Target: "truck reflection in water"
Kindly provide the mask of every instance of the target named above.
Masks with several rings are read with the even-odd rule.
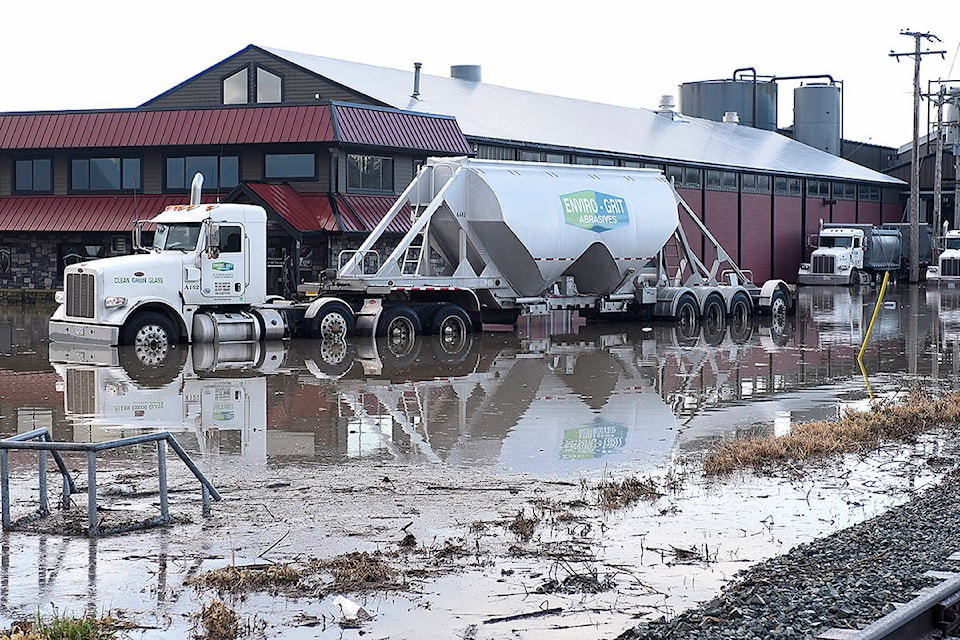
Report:
[[[125,348],[93,348],[51,343],[49,357],[62,386],[64,421],[54,426],[59,438],[90,442],[154,430],[171,430],[192,454],[235,456],[250,464],[314,461],[389,460],[413,464],[440,462],[562,474],[625,464],[644,466],[666,460],[677,450],[692,449],[739,432],[781,429],[789,422],[835,414],[837,395],[863,384],[855,357],[876,300],[875,288],[813,288],[800,291],[797,316],[777,323],[766,317],[731,326],[724,321],[703,326],[585,324],[567,315],[522,321],[516,334],[484,333],[444,340],[442,336],[414,336],[411,340],[371,339],[185,345],[172,350],[165,362],[147,367]],[[883,307],[864,359],[867,369],[880,375],[908,371],[922,376],[929,308],[902,291],[891,296],[892,306]]]

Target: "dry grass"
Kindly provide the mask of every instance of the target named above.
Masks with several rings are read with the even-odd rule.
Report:
[[[640,500],[651,502],[655,501],[664,495],[656,482],[651,478],[639,478],[631,476],[621,480],[607,479],[600,482],[595,489],[597,493],[597,500],[601,508],[608,510],[623,508],[631,505]]]
[[[185,583],[193,585],[198,588],[212,588],[221,593],[234,593],[251,590],[278,590],[283,588],[296,586],[302,577],[301,572],[286,564],[271,564],[271,565],[240,567],[230,565],[223,568],[205,572],[193,578],[188,579]]]
[[[206,640],[232,640],[237,637],[240,630],[239,619],[236,612],[222,601],[214,598],[209,605],[203,605],[199,618],[202,631],[200,637]]]
[[[520,542],[529,542],[532,538],[537,526],[541,520],[532,514],[529,518],[524,515],[522,508],[507,527],[517,538]]]
[[[60,614],[55,612],[50,619],[44,620],[38,613],[35,618],[21,621],[16,623],[8,630],[0,632],[0,640],[111,640],[117,637],[117,630],[127,626],[108,615],[98,618],[87,617],[75,618],[66,613]]]
[[[329,587],[334,592],[352,592],[398,588],[402,585],[397,582],[397,572],[377,553],[371,554],[367,552],[351,552],[317,564],[317,568],[323,571],[329,572],[333,579],[333,584]]]
[[[876,449],[882,442],[910,442],[925,431],[938,427],[960,425],[960,392],[955,392],[936,398],[919,389],[914,389],[903,402],[876,407],[868,412],[853,412],[843,415],[840,419],[815,421],[795,426],[791,433],[778,437],[756,437],[737,440],[720,445],[704,460],[704,471],[709,475],[721,475],[745,468],[761,469],[772,465],[825,458],[846,453],[862,453]]]

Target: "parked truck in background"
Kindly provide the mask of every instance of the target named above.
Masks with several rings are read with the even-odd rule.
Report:
[[[71,265],[65,269],[63,289],[56,294],[60,305],[49,322],[50,339],[110,345],[131,344],[139,350],[163,350],[177,342],[255,341],[301,335],[340,341],[354,332],[400,340],[419,334],[437,334],[454,341],[486,324],[512,324],[520,314],[569,309],[591,317],[671,318],[682,323],[719,322],[761,311],[784,315],[793,308],[792,292],[781,279],[755,285],[749,273],[738,268],[660,172],[653,170],[460,159],[430,159],[358,249],[342,252],[320,281],[300,285],[301,300],[277,300],[266,296],[266,213],[258,206],[239,204],[199,204],[202,178],[194,181],[190,205],[169,207],[149,222],[157,227],[151,247],[141,245],[142,221],[134,229],[134,245],[141,253]],[[714,250],[710,268],[694,254],[678,221],[683,211]],[[376,250],[392,222],[400,215],[410,216],[411,228],[385,259]]]
[[[945,223],[943,230],[943,235],[936,239],[935,247],[938,254],[935,263],[927,267],[926,274],[926,279],[928,283],[944,287],[955,287],[960,286],[960,229],[949,230]]]
[[[869,284],[873,282],[886,271],[898,271],[901,266],[901,233],[899,229],[880,227],[867,224],[825,223],[821,220],[819,232],[816,237],[810,262],[801,264],[798,271],[798,283],[802,285],[836,285]]]

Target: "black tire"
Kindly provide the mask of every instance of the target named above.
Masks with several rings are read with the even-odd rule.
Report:
[[[694,337],[699,331],[699,307],[694,296],[685,293],[679,300],[675,309],[674,318],[678,330],[678,334],[686,338]]]
[[[128,319],[121,332],[121,344],[133,347],[138,360],[147,366],[154,366],[165,362],[168,350],[179,341],[179,335],[173,322],[164,315],[154,312],[141,312]]]
[[[729,321],[731,338],[734,342],[741,343],[749,339],[752,332],[750,319],[752,310],[752,304],[748,295],[740,290],[732,297],[730,308],[730,317]]]
[[[316,345],[314,362],[323,373],[333,378],[340,378],[354,366],[355,356],[352,344],[341,338],[339,339],[321,339]]]
[[[393,346],[390,350],[395,353],[404,351],[403,345],[407,343],[414,343],[417,336],[423,335],[422,325],[419,317],[413,309],[403,304],[395,304],[383,310],[377,322],[376,337],[386,337]]]
[[[468,337],[473,331],[472,321],[464,309],[455,304],[443,304],[433,315],[430,325],[430,333],[438,336],[444,351],[455,353],[461,351],[464,345],[468,343]]]
[[[160,388],[172,383],[183,371],[187,359],[188,349],[172,345],[161,357],[149,358],[147,363],[141,359],[142,353],[138,354],[133,346],[118,346],[118,357],[119,363],[132,381],[145,388]]]
[[[334,340],[342,340],[353,335],[356,321],[353,311],[344,303],[337,301],[330,301],[321,306],[319,310],[310,323],[312,337],[319,339]]]
[[[769,311],[770,315],[775,318],[783,318],[790,312],[789,302],[785,293],[782,290],[778,289],[771,296]]]
[[[705,341],[712,346],[718,346],[722,341],[726,332],[726,308],[722,297],[718,295],[710,295],[706,299],[702,316],[703,332]]]

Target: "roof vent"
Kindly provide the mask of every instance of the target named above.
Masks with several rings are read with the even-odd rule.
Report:
[[[422,63],[418,62],[414,62],[414,83],[413,92],[410,96],[415,99],[419,99],[420,95],[420,80]]]
[[[674,97],[672,94],[666,94],[661,96],[658,109],[661,111],[673,111],[676,105]]]
[[[450,67],[450,74],[451,78],[469,81],[478,83],[481,82],[481,65],[455,65]]]
[[[722,120],[723,123],[739,124],[740,121],[738,113],[734,111],[728,111],[724,113]]]

